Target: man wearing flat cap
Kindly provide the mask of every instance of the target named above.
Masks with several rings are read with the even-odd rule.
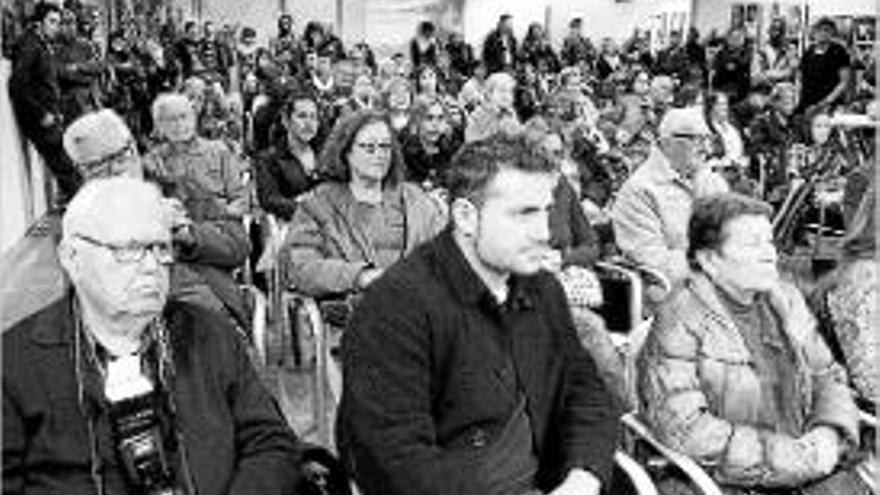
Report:
[[[169,183],[160,181],[166,201],[174,213],[175,227],[174,240],[177,258],[173,268],[172,296],[177,299],[184,298],[224,314],[228,313],[243,330],[249,328],[247,313],[240,291],[228,273],[229,267],[240,266],[247,257],[249,242],[241,222],[227,217],[224,208],[208,193],[189,183]],[[0,273],[5,274],[0,281],[0,329],[5,329],[61,297],[69,284],[61,272],[55,248],[60,237],[60,212],[52,212],[35,224],[23,238],[0,257]],[[121,118],[110,109],[87,114],[72,123],[63,137],[66,150],[86,181],[101,177],[124,176],[140,179],[145,175],[133,136]]]
[[[727,185],[721,177],[706,168],[705,161],[709,131],[701,112],[694,108],[673,109],[667,112],[660,124],[658,140],[647,159],[622,185],[612,211],[612,220],[616,241],[625,256],[637,263],[661,271],[673,283],[687,275],[689,269],[685,254],[687,246],[687,225],[694,197],[727,190]]]
[[[3,395],[2,476],[4,493],[38,495],[287,495],[299,492],[305,476],[302,463],[324,451],[304,445],[290,429],[276,403],[265,390],[245,351],[244,340],[232,329],[230,320],[206,308],[168,299],[170,272],[174,251],[166,200],[154,184],[125,176],[89,180],[71,200],[63,216],[58,258],[72,286],[60,298],[3,333]]]
[[[58,262],[56,248],[60,235],[60,211],[51,211],[32,225],[24,236],[0,256],[0,314],[0,330],[4,330],[21,319],[34,313],[59,297],[66,289],[67,285]],[[132,134],[122,119],[112,110],[107,109],[85,115],[72,123],[64,133],[63,142],[66,152],[82,177],[87,181],[95,178],[114,176],[143,177],[143,172]]]

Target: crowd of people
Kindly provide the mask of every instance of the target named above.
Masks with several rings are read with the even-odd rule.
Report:
[[[673,33],[667,46],[653,54],[646,34],[592,44],[576,17],[558,48],[538,22],[518,41],[505,14],[476,51],[459,35],[422,21],[406,50],[379,59],[366,42],[346,46],[328,25],[282,15],[264,47],[254,28],[190,21],[181,26],[129,25],[99,41],[93,11],[40,3],[13,49],[9,94],[18,126],[57,180],[55,208],[0,258],[0,324],[4,333],[3,483],[9,493],[216,493],[347,493],[349,476],[364,494],[596,494],[610,486],[621,413],[635,410],[662,442],[695,458],[729,494],[871,494],[875,463],[859,432],[858,409],[872,411],[879,399],[875,201],[877,101],[873,59],[862,60],[837,39],[834,21],[822,18],[812,26],[810,43],[800,50],[780,18],[770,24],[766,46],[755,47],[740,27],[725,36]],[[337,462],[328,451],[296,438],[251,366],[253,302],[240,287],[243,272],[267,293],[278,280],[283,288],[317,299],[342,340],[338,354],[344,377],[336,427]],[[664,278],[668,292],[648,294],[654,321],[632,373],[606,326],[599,260],[644,267]],[[816,264],[823,241],[839,247],[831,266]],[[689,493],[677,479],[660,484],[666,494]],[[797,270],[797,256],[813,257],[811,270]]]

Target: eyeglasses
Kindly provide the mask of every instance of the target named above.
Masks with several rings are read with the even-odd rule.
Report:
[[[711,137],[707,135],[702,134],[682,133],[673,133],[672,137],[679,139],[683,139],[688,141],[695,145],[699,150],[704,151],[708,151],[711,141]]]
[[[78,164],[78,168],[87,171],[87,178],[103,177],[112,175],[112,167],[114,163],[126,158],[133,156],[137,153],[136,142],[132,139],[128,139],[120,149],[98,159]]]
[[[111,251],[116,261],[123,264],[134,264],[142,261],[148,251],[152,252],[158,263],[165,265],[171,264],[174,260],[174,253],[172,244],[169,242],[154,242],[142,243],[134,242],[122,245],[103,242],[97,239],[81,234],[76,234],[76,237],[96,246],[102,247]]]
[[[389,142],[374,142],[370,143],[362,142],[360,143],[355,143],[356,147],[369,154],[376,154],[377,152],[381,152],[385,154],[390,153],[392,144]]]

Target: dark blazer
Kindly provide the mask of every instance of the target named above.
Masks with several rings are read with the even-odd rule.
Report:
[[[546,492],[558,485],[570,468],[585,468],[607,484],[619,433],[618,412],[590,357],[578,341],[563,290],[553,276],[545,272],[530,277],[512,277],[510,303],[501,310],[465,258],[448,229],[392,267],[366,291],[343,338],[342,353],[344,381],[337,426],[337,443],[342,459],[365,495],[483,495],[489,492],[480,468],[523,394],[526,400],[535,454],[539,464],[538,487]]]
[[[292,494],[300,477],[299,463],[304,447],[287,425],[277,405],[265,389],[250,362],[241,338],[223,317],[197,307],[171,303],[165,313],[176,371],[169,387],[177,406],[177,420],[195,488],[199,495]],[[71,294],[3,333],[3,493],[26,493],[35,495],[61,493],[74,495],[95,493],[90,466],[90,448],[96,438],[90,437],[85,414],[97,414],[94,433],[99,438],[97,454],[103,465],[108,493],[123,493],[121,471],[110,438],[110,426],[105,413],[101,381],[96,368],[85,364],[81,380],[84,399],[80,403],[73,354],[74,319]]]
[[[13,60],[13,69],[9,84],[9,92],[12,104],[18,123],[26,133],[40,129],[40,122],[48,113],[60,117],[60,91],[58,79],[58,63],[50,43],[34,30],[28,30],[19,38]]]

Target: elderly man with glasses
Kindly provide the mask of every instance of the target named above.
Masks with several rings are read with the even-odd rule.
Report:
[[[692,203],[696,197],[727,190],[727,183],[705,165],[709,130],[701,113],[694,108],[670,109],[662,120],[658,131],[659,137],[648,157],[625,182],[619,191],[612,210],[612,220],[616,241],[624,255],[635,262],[660,271],[672,282],[683,279],[689,271],[685,255],[687,244],[687,223],[690,216]]]
[[[241,329],[250,328],[242,294],[229,272],[243,263],[249,250],[249,243],[243,225],[236,216],[231,217],[217,199],[192,181],[182,180],[171,181],[163,177],[153,177],[161,186],[173,216],[173,242],[177,261],[172,270],[172,299],[186,299],[219,312],[230,314]],[[0,257],[0,329],[5,329],[55,301],[63,295],[69,285],[59,265],[55,249],[60,237],[60,212],[51,212],[32,227],[25,237]],[[64,134],[65,149],[87,182],[96,178],[120,176],[143,178],[145,174],[133,137],[123,120],[110,109],[85,115],[71,124]]]
[[[174,249],[165,199],[154,185],[137,179],[118,177],[89,181],[74,198],[63,216],[58,258],[73,286],[65,296],[3,333],[3,485],[7,493],[127,494],[297,494],[306,448],[290,429],[250,363],[243,340],[230,327],[230,321],[206,308],[168,299]]]

